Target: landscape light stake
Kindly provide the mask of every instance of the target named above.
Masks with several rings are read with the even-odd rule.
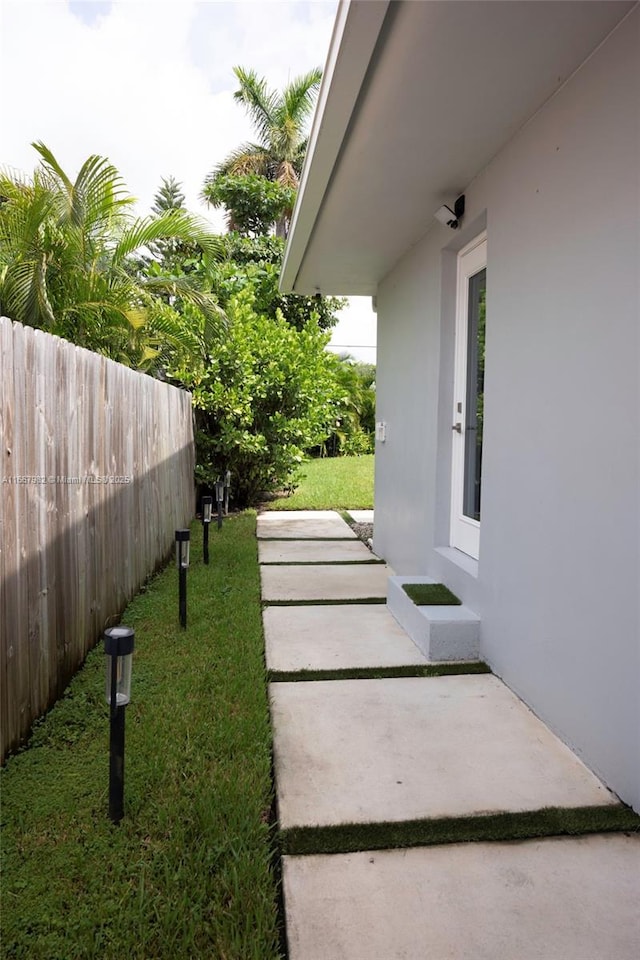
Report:
[[[179,619],[182,627],[186,629],[187,623],[187,570],[189,565],[190,531],[186,529],[175,531],[176,549],[176,564],[178,568],[179,576]]]
[[[207,495],[202,497],[202,513],[203,535],[203,560],[205,565],[209,565],[209,527],[212,517],[212,497]]]
[[[123,626],[107,628],[104,632],[104,649],[107,656],[105,693],[110,709],[110,749],[109,772],[109,817],[113,823],[119,823],[124,815],[124,766],[125,744],[125,709],[130,700],[132,660],[134,645],[134,629]]]
[[[224,496],[225,486],[224,481],[217,479],[214,484],[217,507],[217,525],[219,531],[222,526],[223,512]]]
[[[228,516],[229,508],[230,487],[231,481],[231,473],[228,469],[225,474],[225,478],[224,503],[224,514]]]

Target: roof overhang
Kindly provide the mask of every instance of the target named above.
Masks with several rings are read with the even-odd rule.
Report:
[[[575,71],[636,4],[636,0],[423,0],[340,0],[283,265],[280,288],[303,294],[375,295],[377,285],[407,250],[432,227],[434,211],[460,194],[497,153]]]

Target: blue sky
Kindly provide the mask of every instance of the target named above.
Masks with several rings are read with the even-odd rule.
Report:
[[[236,86],[233,65],[253,68],[279,89],[287,80],[325,62],[338,0],[76,0],[0,0],[0,89],[4,91],[0,135],[0,164],[31,172],[37,159],[30,142],[43,139],[71,175],[91,152],[108,156],[120,171],[132,194],[138,198],[141,212],[147,212],[163,176],[173,175],[183,183],[189,209],[210,219],[218,229],[223,229],[222,216],[200,204],[199,194],[205,175],[234,147],[252,137],[251,126],[233,96]],[[338,344],[374,343],[376,327],[368,306],[356,303],[334,338]]]

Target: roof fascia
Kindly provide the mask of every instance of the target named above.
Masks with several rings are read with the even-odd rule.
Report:
[[[299,188],[284,256],[280,280],[281,292],[294,292],[296,279],[355,109],[391,0],[340,0],[311,130]]]

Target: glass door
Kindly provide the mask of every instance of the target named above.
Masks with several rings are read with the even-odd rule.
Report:
[[[486,236],[483,234],[462,250],[458,258],[458,275],[454,390],[452,484],[451,544],[476,559],[479,555],[481,507],[482,451],[484,410],[484,381],[486,306]]]

